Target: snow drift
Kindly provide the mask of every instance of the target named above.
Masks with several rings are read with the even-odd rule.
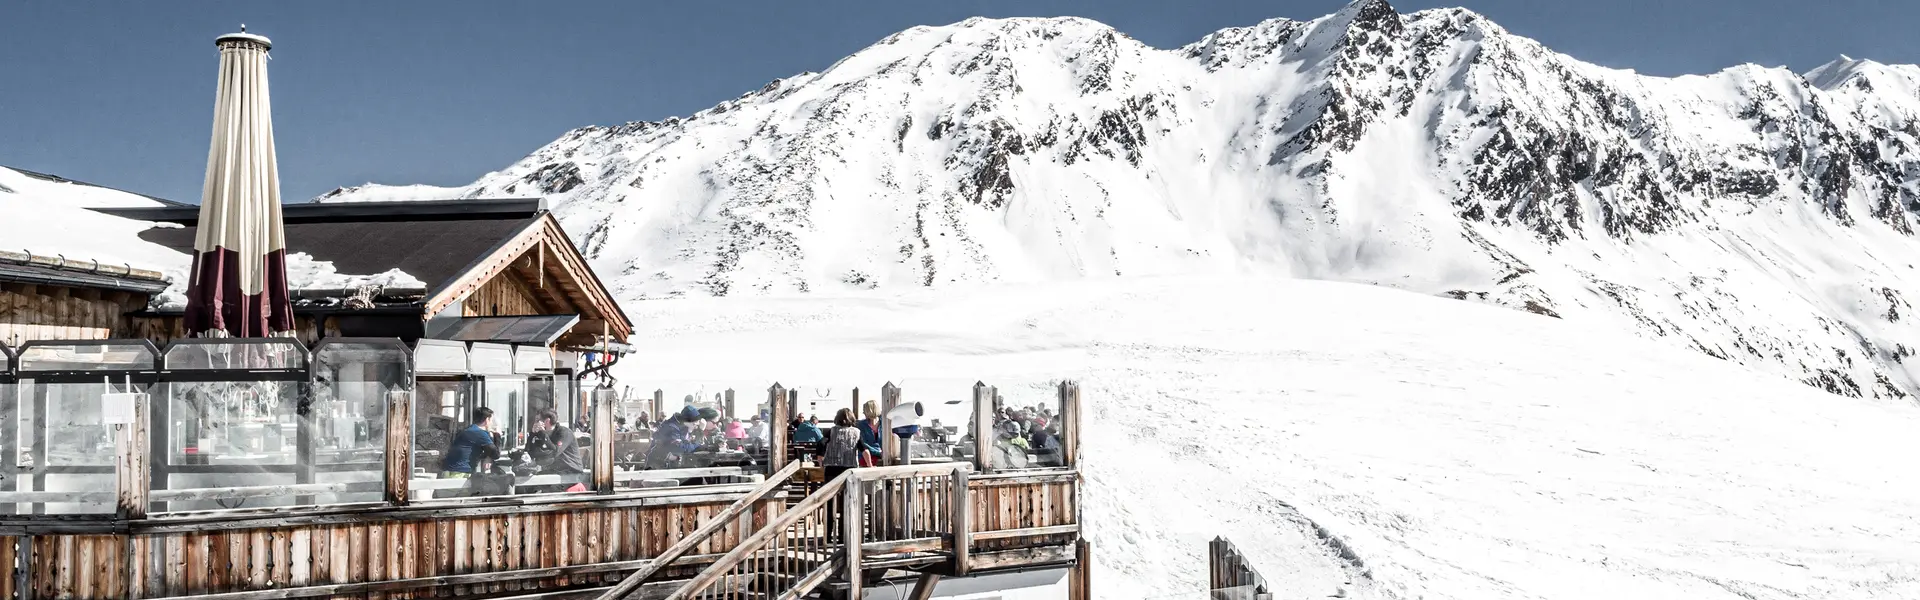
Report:
[[[1843,59],[1805,75],[1748,65],[1705,76],[1659,78],[1583,64],[1460,8],[1400,14],[1383,0],[1364,0],[1311,22],[1277,19],[1217,32],[1181,49],[1154,49],[1085,18],[979,20],[903,30],[819,72],[782,79],[689,117],[574,130],[515,164],[455,189],[364,187],[338,190],[323,200],[545,195],[621,299],[785,293],[1147,274],[1252,272],[1380,284],[1628,329],[1848,396],[1905,397],[1917,389],[1908,360],[1920,345],[1909,296],[1920,292],[1913,227],[1920,194],[1920,68]]]
[[[814,388],[901,382],[905,398],[939,406],[977,378],[997,386],[1015,406],[1049,397],[1051,379],[1080,377],[1090,409],[1083,434],[1088,532],[1096,547],[1099,598],[1204,598],[1206,541],[1227,534],[1279,585],[1275,598],[1411,598],[1699,599],[1914,598],[1920,592],[1920,484],[1905,475],[1920,447],[1920,407],[1832,395],[1605,327],[1369,286],[1318,281],[1212,277],[997,286],[981,289],[633,303],[633,317],[653,326],[647,344],[617,367],[623,384],[647,390],[668,378],[752,391],[777,379],[811,397]],[[1326,547],[1321,529],[1344,542],[1353,560]]]

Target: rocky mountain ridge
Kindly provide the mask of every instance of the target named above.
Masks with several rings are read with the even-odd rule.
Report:
[[[1086,19],[978,19],[899,32],[821,71],[782,79],[686,118],[578,128],[503,170],[461,188],[367,186],[337,191],[322,200],[544,195],[619,296],[629,301],[689,295],[770,294],[980,282],[1211,272],[1246,272],[1366,282],[1508,306],[1554,317],[1609,322],[1843,395],[1908,399],[1920,378],[1908,366],[1920,340],[1907,296],[1920,293],[1914,225],[1920,206],[1920,68],[1844,58],[1804,74],[1745,65],[1709,75],[1661,78],[1583,64],[1461,8],[1400,14],[1383,0],[1361,0],[1332,15],[1308,21],[1277,19],[1217,32],[1182,48],[1155,49]]]

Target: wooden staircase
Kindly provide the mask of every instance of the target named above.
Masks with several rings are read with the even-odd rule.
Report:
[[[966,539],[968,464],[946,464],[852,469],[824,483],[774,517],[745,534],[729,553],[664,596],[665,600],[797,600],[810,597],[832,578],[853,590],[891,570],[916,570],[939,566],[942,572],[964,572],[965,543],[955,544],[955,539]],[[756,504],[788,487],[800,467],[792,463],[641,569],[597,596],[601,600],[640,599],[642,588],[659,589],[648,582],[665,566],[723,531]]]

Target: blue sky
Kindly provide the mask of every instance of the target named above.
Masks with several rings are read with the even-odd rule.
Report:
[[[1105,22],[1152,46],[1175,47],[1218,29],[1273,17],[1314,18],[1340,9],[1343,0],[1155,1],[1140,0],[660,2],[638,1],[525,2],[455,1],[387,2],[0,2],[0,163],[185,201],[197,201],[204,172],[217,62],[211,39],[245,24],[276,42],[270,68],[283,197],[292,202],[364,182],[461,185],[523,156],[573,127],[686,115],[793,73],[820,69],[895,31],[919,24],[946,24],[972,16],[1082,16]],[[1662,75],[1712,72],[1744,61],[1805,71],[1842,54],[1894,63],[1920,62],[1920,2],[1909,0],[1404,0],[1393,4],[1403,12],[1438,6],[1464,6],[1487,15],[1510,30],[1587,61]]]

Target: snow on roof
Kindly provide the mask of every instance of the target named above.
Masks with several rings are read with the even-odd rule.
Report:
[[[92,261],[160,272],[181,281],[192,260],[189,256],[139,238],[138,233],[157,224],[101,214],[87,209],[97,207],[129,207],[162,206],[161,202],[138,195],[107,188],[34,176],[0,166],[0,249],[43,256],[58,256],[70,261]]]
[[[40,256],[60,257],[70,261],[97,261],[101,264],[160,272],[172,281],[167,290],[155,296],[152,305],[162,308],[184,307],[191,254],[142,239],[141,232],[154,228],[181,228],[176,224],[151,222],[99,213],[90,208],[160,207],[166,204],[144,196],[0,167],[0,250]],[[427,284],[397,268],[374,274],[342,274],[331,261],[318,261],[300,251],[288,255],[288,280],[290,289],[345,289],[366,286],[424,288]]]

